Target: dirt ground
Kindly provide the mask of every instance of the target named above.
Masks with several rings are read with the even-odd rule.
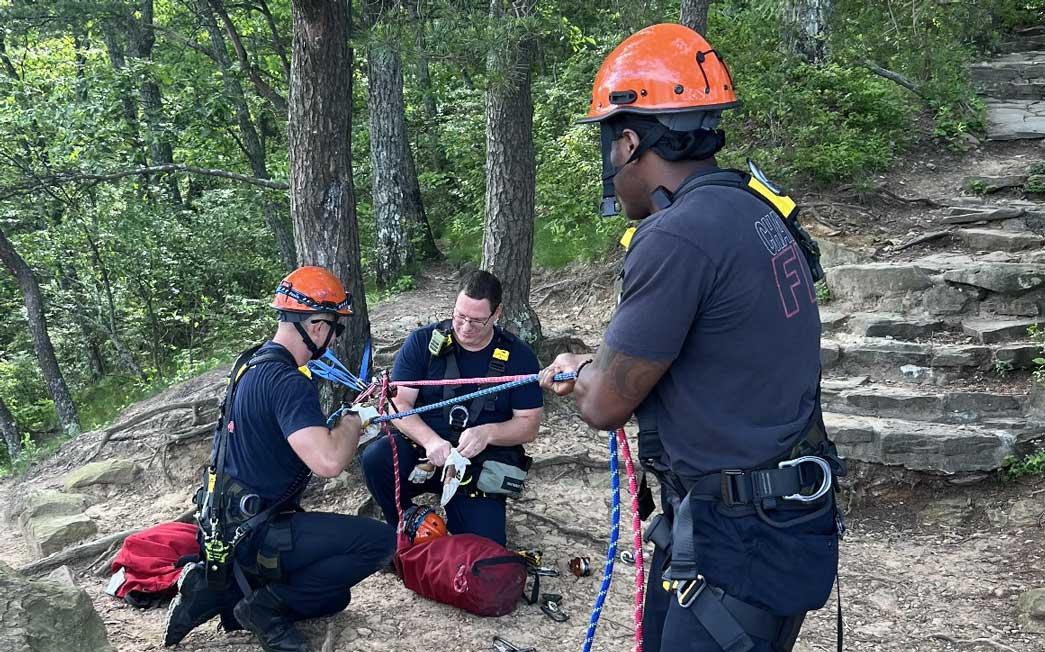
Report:
[[[967,650],[1045,651],[1045,636],[1023,633],[1016,623],[1016,602],[1022,591],[1044,586],[1042,520],[1045,516],[1045,481],[1003,484],[990,479],[968,485],[881,468],[858,467],[846,483],[848,532],[841,548],[841,587],[847,651]],[[509,545],[519,548],[538,548],[563,571],[561,578],[546,578],[542,590],[562,594],[569,621],[556,624],[534,606],[520,605],[513,615],[495,619],[478,618],[415,596],[389,574],[378,574],[359,585],[346,612],[304,625],[317,652],[489,650],[495,634],[542,652],[576,651],[581,647],[605,556],[610,498],[605,433],[592,432],[576,417],[571,400],[550,399],[538,441],[528,449],[539,462],[523,498],[509,504]],[[210,448],[203,439],[164,448],[165,434],[184,425],[185,411],[164,414],[129,432],[132,437],[107,444],[101,456],[135,459],[146,470],[134,485],[93,490],[89,513],[99,524],[98,536],[168,520],[186,510]],[[601,267],[580,267],[535,275],[532,302],[540,313],[546,336],[576,339],[593,348],[613,308],[613,262]],[[1043,150],[1034,145],[1000,145],[962,155],[934,152],[932,170],[918,160],[874,181],[909,196],[954,196],[964,174],[1007,171]],[[388,357],[411,327],[448,315],[456,287],[455,271],[441,267],[424,276],[420,288],[373,307],[371,316],[379,362]],[[106,575],[97,571],[111,554],[83,560],[72,568],[104,620],[113,646],[121,652],[160,650],[166,609],[136,610],[103,594]],[[837,237],[887,256],[890,242],[924,227],[917,207],[870,199],[869,209],[882,217],[872,222],[848,208],[828,208],[816,214]],[[38,487],[60,488],[64,474],[84,463],[102,435],[88,432],[25,476],[0,483],[0,506],[8,513],[17,496]],[[635,569],[619,562],[593,650],[618,651],[632,648]],[[312,510],[373,514],[356,466],[346,477],[314,483],[305,505]],[[215,621],[193,632],[179,650],[227,652],[261,649],[247,635],[218,632]],[[802,652],[835,650],[835,599],[809,618],[796,649]],[[162,403],[217,395],[226,370],[216,370],[172,389],[123,415],[123,419]],[[16,524],[9,523],[8,536],[0,540],[0,561],[17,566],[32,560]],[[574,556],[590,556],[595,573],[578,579],[566,572],[565,563]],[[627,495],[623,496],[621,548],[631,540]],[[1006,516],[1017,502],[1032,516],[1015,522]]]

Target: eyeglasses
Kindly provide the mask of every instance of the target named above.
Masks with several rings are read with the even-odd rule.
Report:
[[[311,321],[314,323],[325,323],[329,325],[334,331],[336,336],[340,337],[344,332],[346,328],[345,324],[338,321],[330,320],[326,320],[316,319]]]
[[[482,320],[466,317],[454,311],[453,314],[453,320],[469,325],[485,327],[493,317],[493,314]]]

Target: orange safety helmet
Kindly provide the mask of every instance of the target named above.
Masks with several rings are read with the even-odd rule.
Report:
[[[403,513],[404,532],[414,545],[425,543],[439,537],[446,536],[448,533],[445,521],[432,507],[412,506]]]
[[[327,270],[316,266],[303,266],[293,271],[281,281],[275,292],[271,307],[283,313],[295,313],[303,315],[315,313],[331,313],[343,316],[352,315],[351,297],[340,280]],[[297,321],[292,318],[285,321]]]
[[[702,36],[690,28],[676,24],[658,24],[643,29],[624,40],[603,62],[595,78],[589,110],[581,123],[600,123],[603,165],[603,190],[602,215],[611,217],[619,212],[612,180],[617,171],[609,159],[615,132],[603,121],[621,114],[635,114],[655,117],[660,126],[645,138],[628,162],[635,160],[656,143],[666,131],[693,131],[701,129],[713,132],[717,128],[722,110],[738,106],[731,75],[721,57]],[[722,144],[725,138],[717,131],[714,139],[703,154],[710,157]]]
[[[676,24],[658,24],[646,28],[627,38],[604,60],[595,79],[589,111],[581,122],[598,122],[621,112],[645,114],[682,113],[727,109],[738,105],[731,76],[722,58],[701,35],[688,27]]]

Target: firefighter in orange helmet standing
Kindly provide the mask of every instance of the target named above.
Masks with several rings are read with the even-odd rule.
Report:
[[[680,652],[790,651],[807,612],[825,605],[836,575],[840,522],[834,500],[834,478],[845,470],[824,430],[820,407],[819,316],[813,284],[822,274],[816,245],[796,222],[797,207],[752,165],[750,172],[720,169],[714,157],[726,141],[719,127],[722,112],[738,105],[730,73],[720,55],[699,34],[681,25],[661,24],[643,29],[622,42],[604,61],[595,81],[587,122],[600,125],[604,169],[602,212],[610,216],[620,208],[640,225],[628,233],[619,304],[595,357],[563,353],[541,375],[542,385],[561,395],[574,394],[584,421],[599,429],[618,429],[635,414],[639,427],[639,457],[645,471],[659,479],[662,513],[651,519],[644,533],[655,545],[645,603],[645,650]],[[554,382],[553,375],[574,370],[576,381]],[[652,511],[652,496],[646,495],[644,520]]]

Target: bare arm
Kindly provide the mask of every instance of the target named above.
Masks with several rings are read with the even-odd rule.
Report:
[[[361,421],[356,414],[345,414],[333,429],[317,426],[303,428],[292,433],[288,438],[288,442],[296,454],[316,475],[326,478],[335,477],[350,465],[356,453],[361,429]]]
[[[655,361],[633,356],[614,350],[604,343],[600,347],[592,363],[584,366],[576,381],[557,383],[552,381],[553,374],[566,371],[575,371],[589,357],[568,353],[562,354],[541,374],[543,387],[551,389],[560,395],[575,393],[577,405],[585,422],[595,428],[609,430],[623,426],[670,366],[671,361]]]

